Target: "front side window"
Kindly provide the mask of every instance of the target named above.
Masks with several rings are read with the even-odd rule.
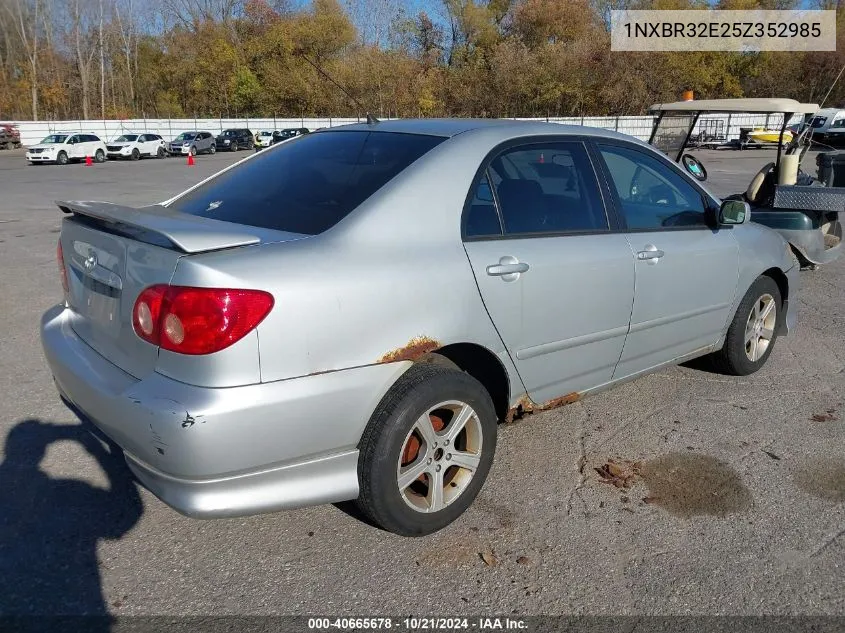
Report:
[[[601,231],[608,229],[608,222],[593,169],[584,145],[579,142],[559,142],[508,149],[490,161],[488,186],[494,191],[505,235],[510,235]],[[471,208],[467,229],[477,224]],[[485,221],[484,226],[493,226]]]
[[[311,235],[321,233],[337,223],[412,163],[446,139],[442,137],[397,133],[361,131],[334,131],[300,137],[272,152],[262,152],[235,168],[222,173],[173,202],[171,208],[184,213],[252,226]]]
[[[657,159],[641,151],[612,145],[598,145],[619,199],[622,214],[628,229],[637,230],[659,230],[669,228],[695,228],[707,226],[704,201],[700,193],[680,175]]]
[[[129,134],[131,135],[122,135],[117,138],[115,142],[134,142],[138,138],[137,135],[133,135]]]
[[[42,140],[40,144],[60,144],[64,143],[67,139],[67,135],[49,135]]]

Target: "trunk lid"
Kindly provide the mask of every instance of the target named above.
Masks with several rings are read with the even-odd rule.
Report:
[[[135,335],[132,323],[134,303],[142,290],[151,285],[170,283],[179,259],[186,255],[260,243],[262,230],[246,233],[238,225],[186,215],[160,207],[138,209],[99,202],[58,202],[59,207],[71,216],[64,219],[60,238],[68,281],[67,303],[70,309],[70,325],[80,338],[116,366],[139,379],[156,370],[159,348]],[[274,242],[280,239],[279,232],[274,232]]]
[[[67,302],[70,309],[70,325],[80,338],[115,365],[139,379],[154,371],[158,355],[158,348],[138,337],[133,330],[132,315],[135,300],[143,289],[157,283],[169,283],[181,253],[101,231],[82,222],[66,219],[62,226],[61,241],[68,282]]]

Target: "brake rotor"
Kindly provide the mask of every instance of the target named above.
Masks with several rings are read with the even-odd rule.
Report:
[[[414,462],[418,455],[421,443],[416,433],[413,433],[408,439],[403,450],[402,457],[402,465],[405,466]],[[429,417],[433,428],[436,432],[440,432],[445,426],[443,419],[431,413]]]

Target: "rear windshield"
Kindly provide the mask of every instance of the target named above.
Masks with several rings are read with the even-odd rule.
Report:
[[[172,203],[171,208],[184,213],[258,227],[312,235],[320,233],[333,226],[409,165],[446,139],[441,137],[396,133],[361,131],[334,131],[302,136],[260,153],[242,164],[204,184]]]

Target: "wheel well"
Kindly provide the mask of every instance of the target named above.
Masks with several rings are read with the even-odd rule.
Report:
[[[771,278],[775,281],[778,286],[783,303],[788,300],[788,280],[784,272],[777,268],[770,268],[762,273],[762,274]]]
[[[444,358],[479,381],[489,393],[493,402],[498,418],[503,421],[508,411],[510,391],[508,374],[501,362],[494,353],[479,345],[470,343],[458,343],[445,346],[424,356],[419,362],[438,362],[439,358]]]

